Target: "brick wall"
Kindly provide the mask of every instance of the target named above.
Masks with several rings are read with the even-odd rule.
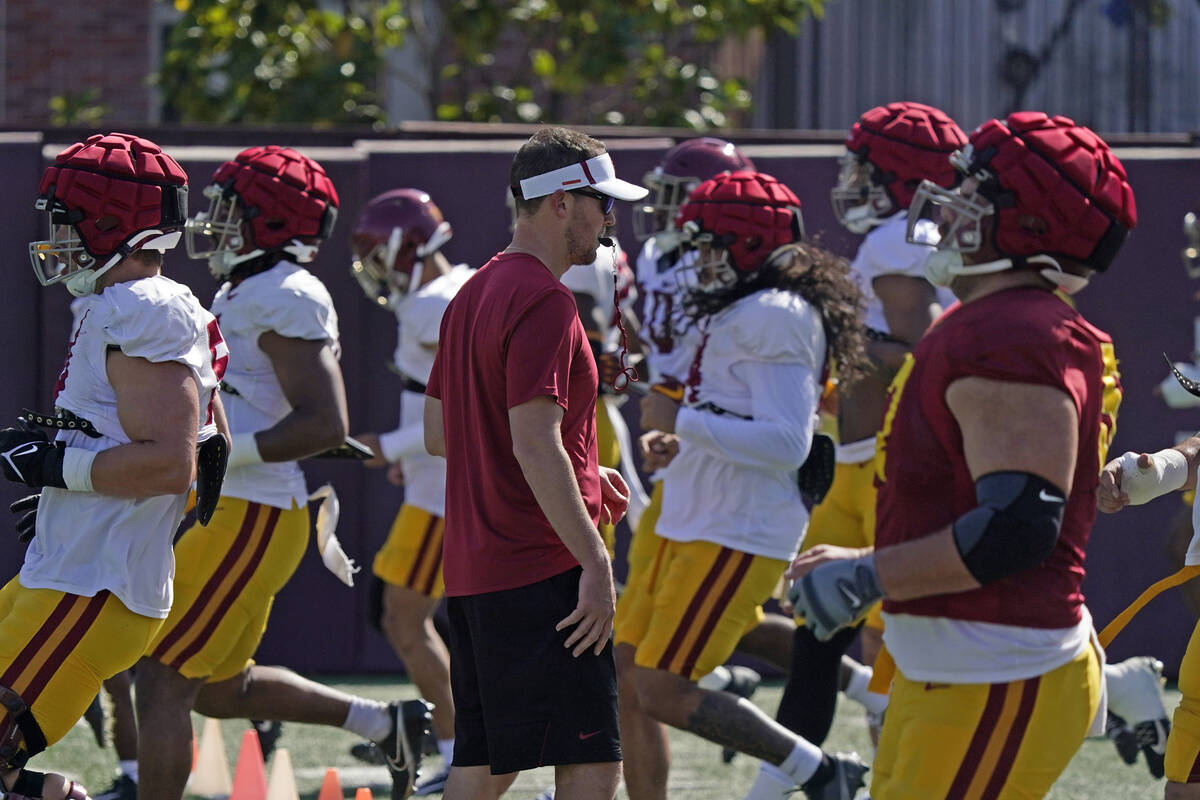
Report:
[[[44,125],[50,120],[49,100],[56,95],[76,93],[93,86],[97,91],[95,103],[107,106],[106,122],[145,122],[151,118],[151,93],[145,82],[151,68],[152,32],[156,0],[0,0],[3,13],[4,100],[1,112],[4,125]]]

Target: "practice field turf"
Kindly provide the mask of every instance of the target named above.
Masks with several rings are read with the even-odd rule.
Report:
[[[337,767],[345,795],[352,799],[358,786],[369,786],[377,800],[386,800],[390,786],[384,768],[363,766],[347,753],[356,738],[345,731],[286,723],[278,746],[289,750],[302,800],[315,800],[327,767]],[[1049,796],[1053,800],[1095,800],[1099,798],[1120,798],[1124,800],[1147,800],[1162,798],[1163,781],[1153,781],[1141,759],[1130,767],[1119,759],[1112,744],[1104,739],[1088,740]],[[739,754],[730,766],[721,763],[719,747],[691,735],[672,731],[671,797],[692,800],[729,800],[741,797],[754,778],[758,764]],[[98,749],[89,728],[81,721],[65,739],[34,760],[34,768],[63,772],[82,780],[93,795],[109,786],[117,759],[111,747]],[[866,757],[871,751],[861,707],[843,698],[826,747],[836,750],[856,749]],[[376,679],[324,678],[326,683],[344,690],[381,699],[416,697],[413,685]],[[505,797],[530,800],[554,781],[551,768],[522,774]],[[238,747],[248,723],[244,720],[228,720],[222,726],[231,776],[235,768]],[[777,684],[762,686],[753,700],[773,715],[782,689]],[[1173,688],[1166,693],[1169,711],[1178,703],[1179,695]],[[203,719],[194,716],[197,733]]]

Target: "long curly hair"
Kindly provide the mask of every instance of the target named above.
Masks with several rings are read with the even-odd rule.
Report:
[[[839,387],[853,385],[871,369],[866,349],[866,329],[862,321],[865,301],[859,287],[850,276],[848,261],[814,244],[807,242],[793,242],[779,247],[768,256],[761,267],[752,274],[743,276],[733,286],[713,292],[694,290],[685,298],[685,313],[696,322],[725,308],[740,299],[765,289],[778,289],[795,293],[814,307],[821,314],[829,356],[836,362]]]

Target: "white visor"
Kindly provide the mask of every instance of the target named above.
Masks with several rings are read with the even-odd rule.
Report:
[[[605,153],[595,157],[520,181],[521,196],[527,200],[552,194],[561,189],[567,191],[590,186],[602,193],[623,201],[639,201],[649,194],[648,189],[617,178],[611,157]]]

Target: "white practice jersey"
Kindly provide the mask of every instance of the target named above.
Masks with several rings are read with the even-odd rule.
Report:
[[[701,323],[702,335],[676,424],[681,451],[660,474],[664,479],[663,506],[655,533],[676,541],[708,540],[740,551],[781,559],[793,558],[807,528],[808,514],[796,483],[798,469],[808,455],[815,427],[826,351],[825,337],[820,313],[795,293],[770,288],[742,298]]]
[[[655,238],[646,241],[637,259],[637,280],[645,299],[643,313],[641,338],[648,344],[647,356],[652,384],[669,378],[682,382],[686,379],[700,337],[692,320],[683,314],[683,302],[686,292],[676,274],[679,263],[673,256],[663,254],[657,245]]]
[[[402,299],[395,309],[398,320],[398,343],[395,353],[395,363],[398,370],[422,384],[427,383],[438,343],[442,317],[450,301],[476,270],[461,263]],[[402,392],[399,426],[396,430],[380,435],[382,454],[389,462],[399,461],[403,470],[405,503],[439,516],[444,516],[446,471],[445,459],[427,453],[424,446],[424,394],[407,390]]]
[[[73,304],[76,317],[67,358],[55,388],[55,405],[91,422],[101,435],[96,439],[77,431],[59,432],[57,439],[70,446],[98,452],[131,442],[118,417],[116,395],[107,377],[107,360],[110,349],[155,363],[176,362],[190,368],[196,381],[200,405],[197,429],[199,442],[217,434],[210,413],[210,403],[227,353],[214,320],[187,287],[161,276],[114,284]],[[46,487],[38,506],[35,537],[29,545],[19,579],[26,588],[47,588],[90,597],[107,589],[135,614],[164,619],[171,608],[174,567],[172,541],[185,512],[186,494],[131,499]]]
[[[882,333],[891,333],[884,316],[882,303],[873,291],[873,280],[884,275],[900,275],[924,279],[924,262],[936,246],[939,239],[936,224],[928,220],[918,222],[917,235],[929,244],[914,244],[906,241],[907,212],[900,212],[888,218],[866,234],[850,266],[852,275],[859,284],[866,303],[864,322],[867,327]],[[939,304],[945,309],[955,301],[953,294],[946,288],[934,287]]]
[[[286,260],[263,272],[248,277],[235,286],[226,281],[211,304],[232,354],[224,379],[222,397],[232,435],[269,429],[292,411],[268,357],[258,346],[259,337],[270,330],[286,338],[330,342],[338,353],[338,318],[325,284],[305,269]],[[285,509],[306,506],[308,495],[304,475],[296,461],[250,464],[228,469],[221,494]]]
[[[625,254],[614,240],[614,248],[600,247],[592,264],[571,266],[561,279],[562,283],[574,293],[589,296],[604,319],[604,325],[601,330],[603,347],[606,352],[613,352],[620,347],[620,331],[618,325],[618,307],[623,313],[632,309],[638,297],[634,282],[634,276],[628,265]],[[616,253],[616,263],[614,266],[614,249]],[[614,282],[614,269],[617,277]]]

